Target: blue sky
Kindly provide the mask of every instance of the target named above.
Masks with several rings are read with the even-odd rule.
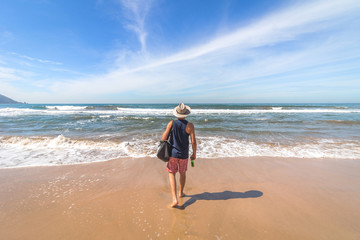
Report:
[[[212,0],[202,1],[187,0],[177,1],[153,0],[79,0],[75,1],[35,0],[9,0],[0,2],[0,93],[16,100],[32,103],[173,103],[181,101],[190,103],[247,102],[360,102],[360,0],[271,1]]]

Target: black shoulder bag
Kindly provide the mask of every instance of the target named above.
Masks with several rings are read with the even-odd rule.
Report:
[[[171,155],[172,148],[172,144],[170,143],[172,136],[172,134],[173,126],[172,126],[168,137],[166,141],[160,141],[160,143],[158,146],[157,153],[157,157],[161,160],[165,162],[168,162]]]

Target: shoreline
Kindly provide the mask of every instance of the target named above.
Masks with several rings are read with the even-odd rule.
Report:
[[[258,239],[358,239],[360,235],[360,211],[358,207],[360,203],[360,162],[356,160],[259,157],[244,157],[240,158],[218,158],[196,159],[194,168],[188,165],[187,180],[185,188],[186,197],[180,200],[180,208],[170,209],[171,197],[165,164],[156,158],[122,158],[108,161],[59,166],[28,167],[0,169],[0,237],[6,239],[176,239]]]
[[[6,167],[0,168],[0,171],[5,170],[27,169],[38,168],[47,168],[66,167],[86,165],[99,164],[115,161],[133,161],[145,159],[155,159],[160,161],[156,156],[138,157],[132,157],[126,156],[128,157],[121,157],[113,159],[107,160],[102,160],[91,162],[83,162],[64,164],[55,165],[48,164],[50,165],[36,165],[22,166]],[[318,157],[314,158],[302,157],[289,157],[267,156],[237,156],[235,157],[223,157],[229,160],[246,159],[250,159],[255,158],[271,160],[288,160],[290,159],[296,161],[308,160],[323,161],[356,161],[360,159],[354,158],[336,158]],[[205,158],[198,158],[202,161],[211,160],[224,159],[219,157],[207,157]],[[189,163],[188,169],[191,167]]]

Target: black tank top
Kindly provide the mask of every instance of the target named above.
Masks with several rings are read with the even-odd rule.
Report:
[[[184,120],[176,120],[174,121],[173,122],[173,132],[172,141],[173,147],[171,156],[175,158],[184,159],[188,158],[189,156],[189,135],[186,131],[186,128],[188,121]]]

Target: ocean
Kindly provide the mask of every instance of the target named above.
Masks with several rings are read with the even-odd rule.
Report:
[[[111,160],[117,158],[129,158],[155,157],[156,150],[162,134],[168,122],[176,118],[172,114],[172,110],[177,104],[8,104],[1,104],[0,109],[0,168],[6,168],[74,164]],[[192,109],[192,113],[187,119],[195,124],[198,146],[197,158],[212,158],[257,156],[311,158],[354,159],[360,159],[360,104],[188,104]]]

